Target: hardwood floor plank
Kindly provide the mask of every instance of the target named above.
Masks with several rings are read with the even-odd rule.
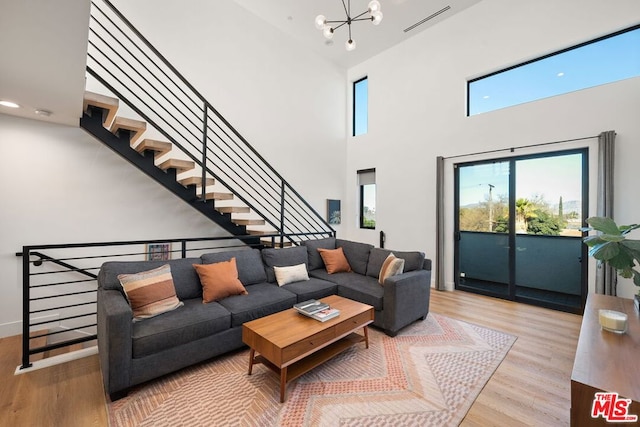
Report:
[[[429,311],[498,330],[518,337],[512,348],[473,404],[461,425],[467,427],[488,426],[569,426],[570,380],[582,316],[456,291],[448,292],[432,291]],[[97,355],[16,376],[12,374],[20,362],[20,336],[0,339],[0,425],[107,426],[105,399]]]

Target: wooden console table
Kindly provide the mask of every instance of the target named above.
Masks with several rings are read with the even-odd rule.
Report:
[[[633,305],[633,300],[597,294],[590,294],[587,299],[571,379],[571,426],[596,426],[613,425],[602,418],[592,418],[591,413],[595,392],[616,392],[622,397],[632,400],[628,413],[640,416],[640,323],[639,316]],[[626,334],[617,334],[602,330],[599,324],[598,309],[607,309],[623,312],[628,315],[628,329]]]

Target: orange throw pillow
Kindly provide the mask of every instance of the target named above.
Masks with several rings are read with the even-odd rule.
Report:
[[[210,264],[193,264],[200,279],[203,289],[203,303],[207,303],[219,300],[232,295],[243,295],[248,293],[238,278],[238,274],[236,262],[236,258],[234,257],[227,261]]]
[[[344,254],[342,247],[336,249],[329,249],[317,248],[325,264],[327,272],[330,274],[341,272],[350,272],[351,268]]]

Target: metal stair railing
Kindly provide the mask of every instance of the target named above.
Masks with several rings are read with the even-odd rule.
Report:
[[[301,233],[335,235],[335,231],[318,213],[237,131],[183,76],[108,0],[92,0],[87,65],[86,71],[163,135],[189,159],[195,162],[200,168],[203,180],[202,195],[208,191],[204,177],[212,177],[263,219],[280,234],[295,235]]]
[[[168,245],[168,250],[161,253],[160,261],[199,256],[204,253],[238,249],[261,245],[251,245],[253,236],[223,236],[218,237],[153,240],[140,240],[88,243],[33,245],[25,246],[16,255],[22,257],[23,284],[22,355],[21,369],[32,366],[31,357],[53,350],[78,344],[89,343],[97,339],[97,275],[102,264],[108,261],[140,261],[152,258],[156,255],[149,245],[158,244]],[[305,239],[321,237],[324,232],[289,235],[271,234],[265,236],[270,238]]]

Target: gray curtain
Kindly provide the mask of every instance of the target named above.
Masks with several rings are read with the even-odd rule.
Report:
[[[615,131],[607,131],[601,133],[598,138],[598,161],[597,216],[613,218],[614,213],[613,209],[614,201],[614,173]],[[617,278],[616,271],[607,264],[599,264],[596,273],[596,293],[616,296],[617,292]]]
[[[438,155],[437,160],[436,171],[437,175],[436,180],[436,265],[435,286],[437,290],[445,290],[444,265],[444,189],[444,157]]]

